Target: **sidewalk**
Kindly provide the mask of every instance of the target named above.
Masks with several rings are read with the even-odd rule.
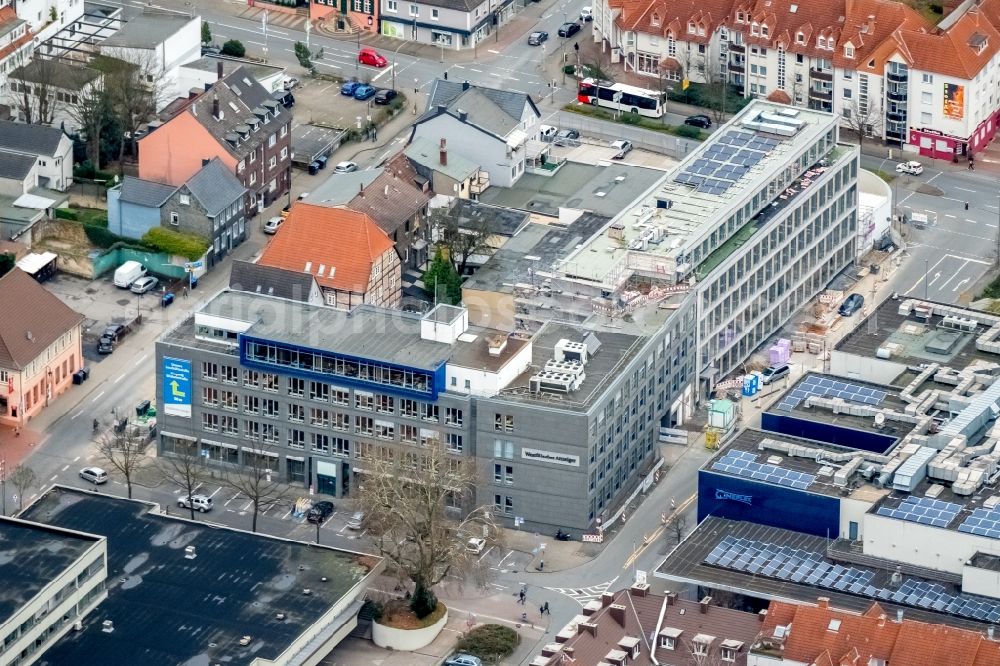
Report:
[[[396,52],[427,60],[441,60],[452,63],[478,62],[480,52],[500,51],[524,38],[550,6],[555,4],[553,0],[547,2],[530,2],[524,7],[509,21],[494,32],[493,38],[483,41],[477,48],[460,50],[446,49],[430,44],[412,42],[382,35],[372,31],[362,30],[360,33],[360,46],[374,48],[383,52]],[[314,34],[345,42],[358,42],[359,34],[338,32],[331,29],[328,24],[331,19],[314,22]],[[260,24],[264,8],[247,7],[236,16]],[[300,19],[286,26],[295,29],[304,29],[305,19]],[[272,11],[269,15],[269,22],[274,15]]]

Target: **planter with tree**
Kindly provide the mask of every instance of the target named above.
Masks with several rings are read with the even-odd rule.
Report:
[[[383,449],[374,443],[361,442],[359,451],[366,452],[364,465],[367,472],[359,492],[359,508],[364,511],[366,524],[380,553],[402,579],[408,579],[414,587],[407,597],[384,604],[373,624],[373,640],[378,646],[411,651],[424,647],[434,639],[447,621],[447,609],[437,598],[434,588],[449,575],[461,578],[484,571],[479,562],[481,554],[467,547],[471,537],[486,538],[488,546],[497,542],[501,532],[493,521],[492,508],[470,506],[469,501],[474,495],[478,474],[474,462],[447,453],[440,442],[419,453],[408,454],[397,460],[394,456],[376,454]]]

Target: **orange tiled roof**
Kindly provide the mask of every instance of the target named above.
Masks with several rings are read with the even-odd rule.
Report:
[[[368,215],[344,208],[320,206],[297,202],[291,212],[261,256],[259,264],[310,273],[323,288],[362,293],[367,291],[373,263],[384,253],[393,249],[393,242]]]
[[[874,604],[863,614],[859,615],[831,608],[822,598],[818,606],[811,606],[772,602],[762,632],[762,636],[773,636],[775,627],[781,625],[789,628],[783,643],[782,657],[789,660],[820,665],[867,665],[872,658],[896,666],[924,666],[928,664],[947,664],[951,666],[983,666],[1000,664],[1000,643],[989,640],[978,632],[937,624],[905,619],[901,622],[890,620],[878,604]]]
[[[0,49],[0,62],[32,40],[32,36],[31,31],[26,29],[24,35],[10,43]],[[19,21],[13,6],[7,6],[0,9],[0,26],[7,23]]]
[[[679,41],[686,41],[696,43],[707,43],[715,31],[726,22],[733,0],[619,0],[616,6],[622,10],[616,21],[621,29],[665,36],[671,34]],[[696,32],[700,27],[702,34],[689,34],[688,29],[689,22],[695,22]]]
[[[834,53],[833,61],[835,66],[882,73],[886,59],[895,49],[891,46],[896,43],[892,36],[898,31],[925,32],[932,28],[921,15],[904,3],[893,0],[847,0],[845,16],[840,40]],[[854,48],[854,58],[848,58],[845,54],[844,48],[849,42]],[[873,66],[867,65],[874,60]]]
[[[984,12],[972,7],[947,30],[933,34],[908,30],[900,30],[897,35],[908,51],[908,57],[911,67],[924,71],[946,75],[968,80],[974,79],[1000,48],[1000,33],[990,22]],[[985,39],[985,44],[981,49],[975,48],[974,42]]]

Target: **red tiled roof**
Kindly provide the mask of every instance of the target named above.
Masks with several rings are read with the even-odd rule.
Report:
[[[784,639],[773,639],[781,646],[781,658],[821,666],[848,665],[867,665],[873,659],[896,666],[924,666],[928,664],[946,664],[950,666],[983,666],[1000,664],[1000,643],[989,640],[978,632],[937,624],[905,619],[901,622],[888,619],[879,604],[874,604],[862,615],[830,608],[822,598],[819,606],[799,605],[772,601],[762,632],[762,636],[773,637],[777,626],[788,627]]]
[[[896,43],[892,36],[898,31],[918,32],[927,31],[932,28],[920,14],[904,3],[893,0],[847,0],[845,17],[841,37],[834,54],[833,60],[834,66],[883,73],[886,60],[893,50],[892,45]],[[854,58],[847,58],[844,48],[849,42],[854,48]],[[868,63],[874,60],[874,66],[869,67]],[[888,50],[884,49],[886,44],[890,45]]]
[[[907,49],[907,58],[912,68],[968,80],[974,79],[1000,48],[1000,34],[984,13],[973,6],[948,29],[934,34],[909,30],[899,30],[897,37]],[[985,45],[980,49],[973,47],[973,41],[985,39]]]
[[[784,91],[780,89],[776,89],[768,95],[766,99],[769,101],[780,104],[791,104],[791,97]]]
[[[265,249],[259,261],[263,265],[310,273],[321,287],[364,294],[368,287],[373,263],[393,247],[392,241],[368,215],[344,208],[320,206],[297,202],[273,239]]]
[[[0,49],[0,62],[32,40],[32,36],[31,31],[26,28],[25,34]],[[20,21],[13,6],[7,6],[0,9],[0,25]]]
[[[663,35],[671,34],[679,41],[686,41],[698,43],[707,43],[716,29],[725,24],[733,0],[620,0],[621,11],[617,20],[619,26],[624,30]],[[696,30],[701,27],[703,34],[689,34],[688,29],[689,22],[695,22]]]
[[[70,308],[22,270],[14,268],[0,279],[0,325],[0,367],[11,369],[21,369],[27,366],[59,338],[82,322],[83,316]]]

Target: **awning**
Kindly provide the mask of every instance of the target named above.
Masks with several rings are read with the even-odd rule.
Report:
[[[33,275],[57,259],[56,253],[46,252],[41,254],[33,253],[27,255],[16,262],[17,267],[30,275]]]
[[[40,210],[45,210],[56,204],[55,200],[32,194],[23,194],[14,201],[12,205],[16,207],[26,208]]]
[[[417,238],[411,245],[413,249],[418,251],[422,250],[426,248],[428,244],[424,239]]]
[[[527,133],[519,129],[513,129],[507,137],[506,140],[506,145],[512,148],[516,148],[524,144],[528,137]]]
[[[550,151],[551,144],[539,140],[533,139],[527,142],[526,149],[526,158],[530,160],[534,159],[538,159],[541,155],[546,154]]]

